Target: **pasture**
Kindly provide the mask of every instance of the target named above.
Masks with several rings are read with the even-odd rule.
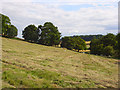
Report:
[[[26,41],[17,40],[13,39],[3,38],[0,37],[2,40],[2,88],[117,88],[118,86],[118,60],[116,59],[106,58],[104,57],[87,54],[81,53],[76,52],[61,48],[57,48],[49,46],[45,46],[37,44],[25,42]]]

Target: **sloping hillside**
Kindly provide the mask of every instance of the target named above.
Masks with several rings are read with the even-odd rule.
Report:
[[[20,88],[60,88],[64,87],[69,88],[67,87],[74,88],[102,88],[107,88],[112,87],[117,88],[118,82],[118,66],[117,61],[119,60],[114,59],[110,59],[98,56],[86,54],[84,54],[72,51],[65,49],[45,46],[32,43],[30,43],[23,41],[10,39],[2,38],[2,68],[3,72],[2,77],[2,86],[3,88],[7,87]]]

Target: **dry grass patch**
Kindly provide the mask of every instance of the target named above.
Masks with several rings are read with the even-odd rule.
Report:
[[[3,65],[3,78],[3,82],[6,82],[11,85],[15,87],[41,87],[45,88],[56,87],[73,87],[78,88],[76,87],[85,88],[105,88],[112,87],[117,88],[118,82],[118,64],[115,64],[119,61],[116,59],[104,58],[104,57],[87,54],[84,54],[76,52],[61,48],[50,47],[27,42],[23,41],[10,39],[2,38],[3,44],[2,42],[3,50],[2,48],[3,58],[2,57]],[[16,81],[16,77],[12,77],[13,73],[18,78],[22,76],[23,79]],[[4,83],[3,84],[4,87],[8,87],[8,85]],[[8,78],[10,79],[5,79],[5,75]],[[30,82],[35,82],[31,84],[30,83]]]

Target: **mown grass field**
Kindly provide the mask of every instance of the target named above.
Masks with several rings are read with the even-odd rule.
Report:
[[[2,88],[117,88],[118,86],[118,60],[116,59],[104,58],[104,57],[87,54],[80,53],[73,51],[72,51],[65,49],[45,46],[18,40],[10,39],[6,38],[2,38],[2,84]]]

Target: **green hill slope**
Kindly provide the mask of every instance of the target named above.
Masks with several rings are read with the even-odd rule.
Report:
[[[20,88],[63,88],[61,87],[69,88],[67,87],[74,88],[101,88],[105,88],[112,87],[117,88],[118,82],[118,63],[117,65],[118,60],[114,59],[110,59],[98,56],[80,53],[64,49],[51,47],[30,43],[23,41],[10,39],[2,38],[2,72],[3,70],[2,79],[2,86],[3,88],[7,87]]]

